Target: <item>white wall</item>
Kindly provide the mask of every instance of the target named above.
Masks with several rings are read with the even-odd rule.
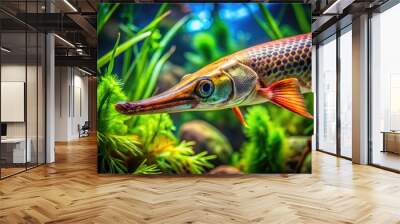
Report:
[[[1,81],[16,81],[25,82],[25,76],[26,72],[25,69],[25,64],[23,65],[13,64],[10,64],[6,65],[2,65],[1,68]],[[25,123],[23,122],[14,122],[10,123],[7,123],[7,137],[25,137]],[[1,108],[1,110],[5,110],[8,108]]]
[[[25,67],[25,65],[15,64],[5,64],[1,66],[1,81],[8,82],[16,82],[14,81],[22,82],[26,82],[25,78],[26,74],[26,68],[29,75],[28,78],[30,78],[29,82],[29,86],[36,86],[36,80],[31,80],[30,74],[36,74],[36,66],[29,66]],[[25,137],[25,122],[7,122],[7,133],[8,137]],[[27,102],[29,105],[26,106],[36,107],[36,88],[27,88]],[[35,121],[35,128],[33,124],[27,126],[36,129],[36,121],[37,117],[36,113],[27,113],[28,122]],[[7,108],[0,108],[3,110],[7,110]]]
[[[55,141],[67,141],[79,138],[78,125],[83,125],[85,121],[88,121],[88,78],[81,72],[78,69],[70,67],[56,67],[56,76],[55,107]]]
[[[69,71],[67,67],[56,67],[55,70],[55,141],[64,141],[68,140],[69,126],[68,122],[69,112],[69,106],[68,102],[69,98],[68,94],[69,92],[70,77],[67,75]]]
[[[85,121],[88,121],[88,78],[83,76],[82,77],[83,73],[79,72],[78,70],[75,70],[74,81],[73,86],[74,84],[73,100],[74,98],[74,108],[72,109],[73,113],[72,126],[71,135],[75,137],[75,138],[79,136],[78,130],[77,128],[78,124],[83,125]],[[78,71],[78,75],[75,73]]]
[[[27,117],[26,121],[20,122],[6,122],[7,126],[7,138],[25,138],[25,134],[29,140],[32,153],[32,161],[35,162],[38,157],[40,163],[44,163],[44,150],[45,145],[44,140],[44,133],[45,135],[44,126],[45,124],[43,111],[44,109],[44,102],[43,75],[41,66],[34,66],[28,65],[26,68],[25,64],[19,64],[16,63],[12,64],[3,64],[1,67],[1,82],[22,82],[26,83],[26,109],[25,105],[21,108],[23,114],[25,109]],[[10,108],[1,108],[2,111],[6,110],[10,110]],[[24,94],[24,90],[22,90],[21,94]],[[40,156],[36,156],[38,152]],[[8,96],[2,96],[3,98]],[[28,80],[26,81],[26,76]]]

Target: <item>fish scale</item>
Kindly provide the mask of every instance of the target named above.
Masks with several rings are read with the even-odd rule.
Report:
[[[253,69],[266,86],[276,81],[287,78],[297,78],[299,81],[301,86],[308,89],[311,89],[311,60],[312,42],[311,33],[307,33],[279,40],[269,42],[249,48],[237,53],[236,57],[243,63]]]

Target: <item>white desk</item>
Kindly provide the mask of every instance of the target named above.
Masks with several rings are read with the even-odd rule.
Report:
[[[6,139],[1,139],[2,149],[3,151],[3,147],[13,147],[12,150],[12,163],[20,163],[31,162],[31,147],[32,143],[30,138],[27,138],[27,142],[26,153],[25,150],[25,138],[4,138]]]

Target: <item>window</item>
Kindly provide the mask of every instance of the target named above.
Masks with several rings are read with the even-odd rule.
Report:
[[[352,33],[351,26],[347,26],[344,30],[341,31],[340,42],[340,102],[340,155],[348,158],[352,158]]]
[[[382,166],[400,171],[400,105],[399,101],[400,89],[400,66],[398,53],[400,52],[400,46],[398,42],[400,38],[400,32],[393,27],[398,27],[398,21],[400,21],[400,5],[397,5],[379,14],[375,14],[371,19],[371,78],[370,117],[371,124],[370,134],[372,143],[371,154],[372,163],[376,165]]]
[[[318,50],[318,95],[318,125],[318,149],[324,151],[332,153],[336,153],[336,108],[336,78],[337,74],[336,69],[336,36],[334,35],[319,45]]]
[[[46,56],[45,51],[45,36],[44,34],[7,14],[0,12],[0,17],[4,20],[13,21],[13,23],[0,23],[0,83],[1,81],[0,90],[1,94],[0,101],[0,121],[2,129],[2,137],[0,147],[0,178],[4,178],[11,175],[18,173],[45,163],[45,60]],[[40,7],[45,2],[37,1],[28,3],[25,1],[10,1],[8,2],[1,2],[0,6],[9,5],[7,4],[16,5],[22,10],[19,16],[24,16],[24,12],[31,13],[39,13]]]

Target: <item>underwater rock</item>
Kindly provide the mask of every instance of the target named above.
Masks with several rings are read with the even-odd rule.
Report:
[[[294,155],[301,155],[304,150],[307,146],[309,139],[310,141],[310,136],[290,136],[289,138],[288,136],[288,141],[289,147]]]
[[[292,171],[294,172],[302,159],[303,153],[307,150],[309,146],[310,136],[292,136],[288,138],[288,144],[290,149],[290,153],[289,157],[287,161],[287,169]]]
[[[232,166],[222,165],[220,166],[219,166],[211,170],[208,174],[244,174],[237,168]]]
[[[229,159],[232,152],[232,147],[227,138],[216,128],[210,124],[204,121],[199,120],[195,120],[186,123],[181,126],[180,131],[180,139],[182,140],[193,141],[197,143],[193,148],[196,153],[206,151],[210,154],[214,154],[218,158],[212,161],[214,165],[225,164],[229,162]]]

